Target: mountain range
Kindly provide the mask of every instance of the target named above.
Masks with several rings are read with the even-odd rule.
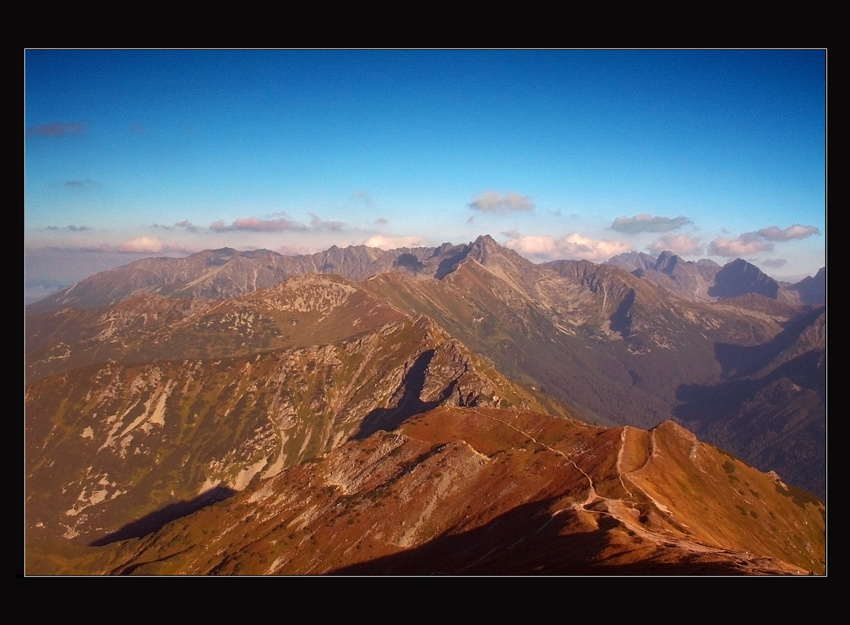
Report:
[[[709,261],[687,262],[669,253],[621,255],[602,265],[577,260],[536,265],[484,235],[468,244],[386,251],[360,246],[289,258],[269,251],[213,250],[178,259],[147,259],[91,277],[26,309],[26,515],[28,568],[37,572],[189,573],[757,573],[824,571],[826,466],[825,271],[796,285],[776,282],[742,259],[721,267]]]

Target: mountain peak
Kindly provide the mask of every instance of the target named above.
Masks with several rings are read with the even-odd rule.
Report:
[[[738,258],[721,268],[716,275],[714,284],[708,291],[709,295],[724,298],[729,298],[750,293],[756,293],[773,299],[777,298],[779,287],[777,282],[765,274],[756,266],[742,259]]]
[[[480,235],[470,246],[468,254],[480,262],[484,262],[491,254],[500,252],[504,249],[489,235]]]

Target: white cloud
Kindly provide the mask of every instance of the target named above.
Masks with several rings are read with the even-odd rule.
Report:
[[[480,194],[471,202],[467,206],[475,210],[483,212],[505,213],[512,212],[526,212],[534,210],[535,206],[530,196],[520,195],[513,191],[503,194],[493,191],[487,191]]]
[[[533,235],[519,236],[517,233],[506,242],[507,246],[524,255],[541,260],[568,259],[581,259],[593,261],[603,261],[618,254],[629,251],[633,248],[626,242],[615,240],[601,240],[583,236],[578,233],[573,233],[559,239],[553,237],[549,235]]]
[[[377,234],[368,239],[365,243],[366,246],[380,248],[386,250],[394,249],[404,247],[419,247],[425,244],[423,239],[415,236],[398,236],[394,237]]]

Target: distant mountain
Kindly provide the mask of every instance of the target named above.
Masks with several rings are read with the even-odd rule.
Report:
[[[442,277],[450,268],[454,257],[468,253],[470,247],[445,244],[436,248],[401,248],[389,251],[363,246],[341,248],[334,246],[323,252],[310,255],[286,256],[267,250],[241,252],[229,248],[200,252],[184,258],[156,258],[144,259],[88,278],[26,308],[32,312],[50,312],[65,307],[92,309],[115,304],[133,295],[150,294],[184,298],[224,299],[241,296],[259,289],[273,287],[289,277],[314,273],[335,274],[354,281],[362,280],[386,271],[403,271],[416,275]]]
[[[715,282],[709,290],[709,295],[721,298],[729,298],[752,293],[759,294],[772,299],[776,299],[779,291],[779,284],[753,265],[741,259],[736,259],[719,270],[715,277]]]
[[[617,480],[633,497],[606,495],[596,504],[565,484],[552,486],[552,497],[584,502],[572,513],[586,520],[567,529],[557,508],[517,508],[510,497],[500,509],[481,501],[469,539],[503,513],[533,528],[543,509],[558,517],[558,536],[570,535],[592,517],[617,519],[629,540],[615,561],[640,568],[651,562],[686,563],[704,571],[777,572],[787,563],[819,572],[822,561],[708,540],[713,530],[696,528],[672,551],[628,524],[632,504],[654,500],[677,517],[690,515],[658,497],[659,484],[644,483],[638,498],[629,477],[645,459],[622,471],[623,458],[655,458],[650,430],[672,419],[784,481],[825,495],[825,309],[802,305],[797,291],[779,284],[777,300],[757,290],[767,283],[748,267],[731,263],[708,282],[711,266],[682,263],[672,255],[647,259],[641,271],[578,260],[536,265],[485,235],[468,244],[383,251],[361,246],[290,258],[267,252],[210,251],[182,259],[151,259],[97,275],[26,311],[26,429],[27,541],[35,562],[56,562],[58,544],[70,541],[82,550],[69,566],[79,571],[102,556],[116,564],[102,571],[144,572],[154,551],[135,561],[115,542],[156,532],[190,531],[185,523],[223,533],[209,518],[229,519],[268,484],[299,481],[348,448],[358,457],[392,432],[415,438],[406,427],[441,407],[463,408],[437,429],[457,433],[441,442],[492,457],[455,423],[475,422],[490,409],[504,409],[501,422],[531,411],[539,414],[520,429],[532,442],[555,421],[593,435],[557,461],[589,475],[601,468],[579,463],[580,449],[593,449],[609,436],[638,437],[616,456]],[[369,548],[363,558],[336,557],[314,571],[367,572],[414,566],[393,549]],[[344,491],[324,492],[293,485],[305,509],[277,503],[299,517],[309,508],[344,507],[352,483],[374,470],[363,455],[363,473],[340,472]],[[423,463],[423,475],[453,475],[463,492],[464,476],[431,464],[416,445],[397,452],[405,462],[394,469],[399,479]],[[740,503],[748,519],[781,517],[781,502],[809,497],[771,477],[778,498],[761,510]],[[238,549],[206,573],[260,570],[242,561],[238,545],[221,545],[222,553]],[[424,556],[445,543],[428,530],[405,544]],[[325,534],[325,517],[299,525],[305,532],[291,546]],[[724,560],[725,549],[755,552],[776,560],[751,566],[740,553]],[[481,491],[512,489],[509,472]],[[599,534],[603,551],[620,539],[617,529]],[[416,506],[403,505],[396,522],[413,523]],[[475,571],[506,571],[516,552],[508,558]],[[404,482],[386,475],[378,492],[390,492]],[[503,439],[500,454],[529,453]],[[507,539],[494,529],[485,553]],[[357,517],[342,516],[345,524],[368,534]],[[266,572],[308,572],[264,563]],[[719,491],[704,495],[734,501],[737,495]],[[516,497],[538,501],[523,485]],[[730,296],[707,295],[720,284]],[[273,560],[296,559],[284,549]],[[187,554],[205,549],[186,542]],[[257,507],[256,519],[272,514]],[[460,566],[445,561],[448,573]]]
[[[768,276],[755,266],[741,259],[734,260],[722,267],[709,259],[702,259],[698,261],[686,261],[666,250],[656,257],[643,253],[631,252],[612,257],[607,263],[624,269],[639,277],[671,291],[684,298],[701,301],[714,301],[751,295],[757,295],[792,306],[803,304],[825,304],[825,273],[820,272],[813,278],[808,278],[795,285],[781,283]]]
[[[799,293],[801,301],[805,304],[824,305],[826,302],[826,271],[824,266],[814,276],[805,278],[792,287]]]
[[[630,252],[613,257],[607,263],[624,269],[641,278],[649,280],[684,297],[701,300],[711,299],[709,292],[721,267],[712,261],[707,259],[696,261],[685,261],[678,256],[668,251],[664,251],[657,258],[644,253]]]

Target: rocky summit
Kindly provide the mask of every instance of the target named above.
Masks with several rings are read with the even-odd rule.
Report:
[[[826,570],[825,531],[825,309],[815,277],[796,285],[777,283],[741,259],[724,267],[682,261],[672,254],[623,256],[603,265],[569,260],[536,265],[485,236],[467,244],[385,251],[361,246],[296,257],[222,249],[178,259],[148,259],[93,276],[26,309],[26,570],[27,574],[821,574]]]

